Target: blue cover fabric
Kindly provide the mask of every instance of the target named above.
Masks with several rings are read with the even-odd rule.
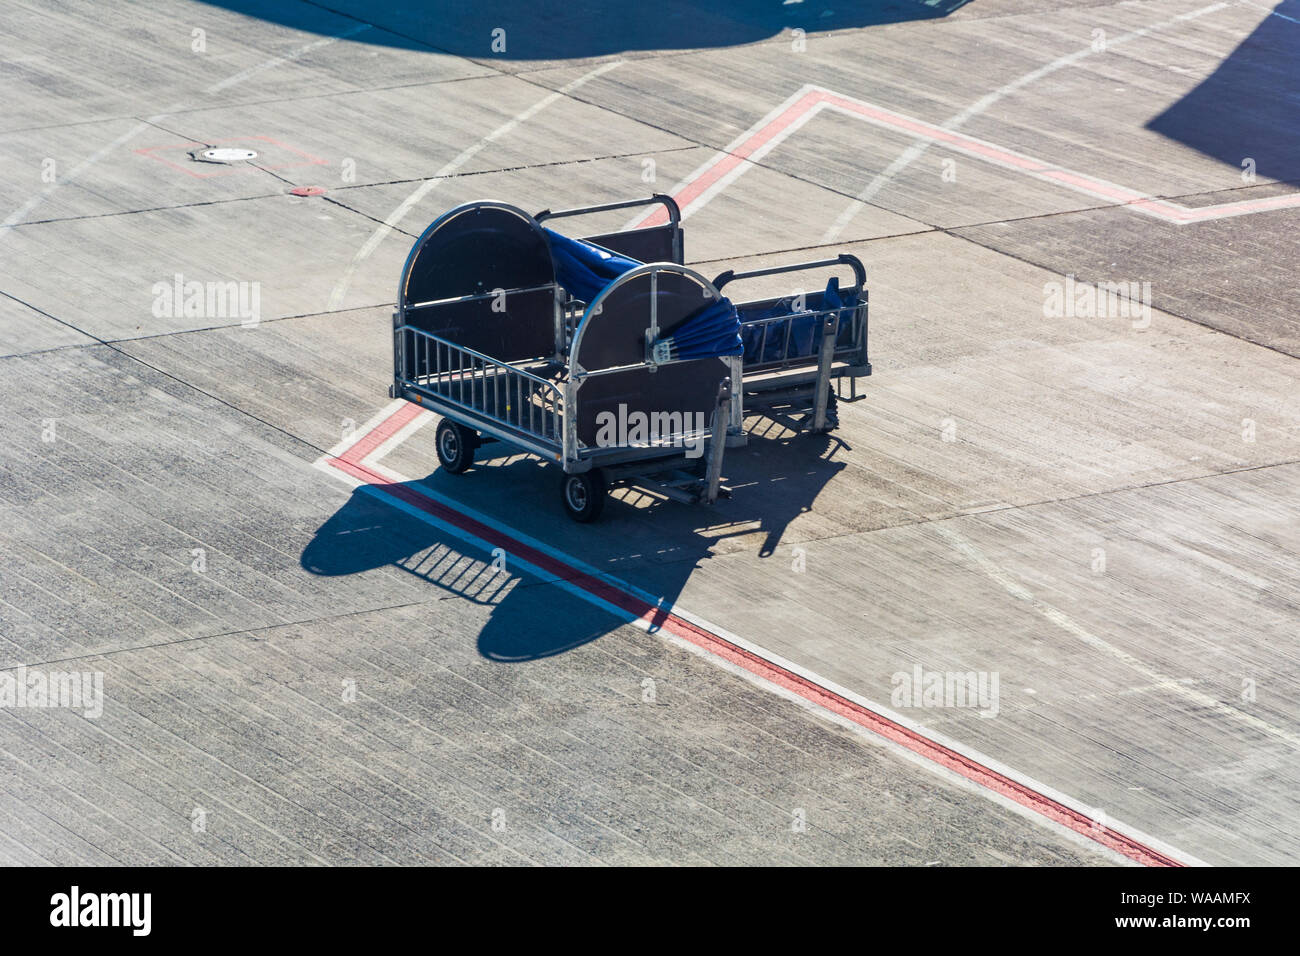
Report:
[[[740,320],[735,306],[730,300],[724,297],[709,304],[679,325],[671,336],[667,338],[675,358],[692,359],[739,355],[743,352]]]
[[[758,364],[780,361],[784,356],[791,359],[806,358],[816,355],[819,344],[820,317],[815,314],[803,314],[784,322],[777,321],[759,325],[760,320],[794,316],[792,299],[783,299],[774,306],[759,310],[745,310],[742,315],[742,337],[744,362]],[[846,301],[839,289],[838,277],[832,276],[823,292],[810,294],[805,297],[804,307],[807,312],[814,313],[836,309],[840,310],[836,345],[849,345],[852,340],[852,301]],[[787,331],[789,335],[789,350],[785,350]],[[763,334],[766,327],[766,342]]]
[[[642,263],[580,240],[572,239],[545,228],[550,245],[558,283],[575,298],[590,304],[608,284]],[[741,354],[740,321],[734,305],[724,298],[710,304],[683,322],[669,339],[673,357],[679,359],[692,359]]]
[[[590,303],[613,280],[642,263],[606,250],[592,244],[564,236],[549,229],[544,229],[549,242],[559,284],[575,298]]]

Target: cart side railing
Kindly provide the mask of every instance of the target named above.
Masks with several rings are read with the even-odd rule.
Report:
[[[755,335],[758,345],[747,347],[747,353],[751,348],[758,358],[744,361],[745,371],[751,373],[783,370],[814,365],[819,361],[821,349],[790,354],[794,343],[794,330],[806,322],[816,343],[820,343],[824,334],[829,335],[833,343],[833,359],[856,368],[865,365],[866,302],[853,305],[801,311],[787,315],[744,321],[743,326],[747,337]],[[840,327],[839,317],[849,312],[849,334],[845,336]]]
[[[647,224],[616,232],[582,237],[586,241],[645,263],[666,261],[684,265],[683,233],[680,208],[672,196],[656,194],[644,198],[555,211],[547,209],[536,214],[534,218],[539,223],[553,219],[579,217],[616,210],[658,205],[663,206],[664,222],[657,224]]]
[[[490,436],[513,444],[553,460],[560,460],[566,430],[564,385],[413,327],[399,324],[395,327],[396,373],[393,397],[406,397],[432,410],[451,417]]]
[[[839,265],[848,266],[855,276],[852,286],[842,291],[843,305],[829,307],[823,302],[821,308],[756,319],[744,319],[746,309],[773,307],[786,300],[776,299],[740,303],[746,348],[744,367],[746,375],[817,366],[824,360],[824,337],[829,336],[834,340],[832,360],[840,365],[840,373],[853,377],[870,372],[867,337],[868,306],[865,269],[855,255],[841,254],[837,258],[798,263],[738,273],[728,270],[713,280],[718,289],[732,282],[765,276],[821,269]],[[802,328],[815,344],[811,350],[792,353],[796,328]],[[843,334],[841,317],[848,318],[848,335]]]

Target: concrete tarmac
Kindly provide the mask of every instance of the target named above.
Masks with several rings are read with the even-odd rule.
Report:
[[[104,6],[17,2],[6,16],[0,129],[0,398],[0,674],[87,672],[102,676],[103,714],[66,707],[0,705],[0,861],[11,864],[288,863],[1117,865],[1132,861],[1093,838],[1110,825],[1192,863],[1285,865],[1299,862],[1300,357],[1295,122],[1300,36],[1295,0],[1273,6],[1169,0],[1090,5],[1022,0],[854,5],[852,12],[673,2],[651,23],[621,9],[598,37],[582,19],[543,17],[524,3],[453,15],[432,4],[150,2]],[[537,573],[316,464],[389,406],[392,300],[413,237],[455,203],[490,197],[541,211],[688,189],[711,164],[758,145],[723,188],[686,203],[686,258],[706,275],[852,252],[868,265],[873,372],[831,436],[796,436],[759,417],[724,469],[735,496],[705,509],[618,491],[597,525],[576,526],[560,511],[553,470],[513,457],[453,477],[437,471],[430,424],[382,451],[382,465],[419,493],[464,509],[741,639],[856,698],[889,708],[900,672],[977,672],[999,678],[996,714],[968,706],[894,708],[915,726],[1083,808],[1097,830],[1069,829],[585,599],[563,580]],[[1052,314],[1047,297],[1066,283],[1136,283],[1123,314]],[[187,310],[170,299],[177,281],[236,285],[228,308]],[[257,158],[227,166],[190,156],[212,146],[255,150]],[[791,291],[777,278],[749,283],[743,298]],[[593,219],[590,231],[624,226],[626,213]]]

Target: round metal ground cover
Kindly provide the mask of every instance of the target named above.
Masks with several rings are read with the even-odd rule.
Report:
[[[243,148],[216,147],[199,151],[197,158],[213,162],[229,163],[252,160],[258,155],[255,151]]]

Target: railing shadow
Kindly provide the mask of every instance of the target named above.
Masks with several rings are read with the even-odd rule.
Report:
[[[629,488],[615,494],[597,525],[576,525],[560,512],[558,496],[540,493],[558,482],[558,470],[524,458],[482,464],[457,477],[437,472],[419,480],[357,487],[347,502],[317,530],[300,557],[308,572],[328,577],[358,574],[385,567],[397,568],[447,593],[491,609],[476,638],[482,656],[502,663],[534,660],[559,654],[588,643],[620,627],[640,610],[671,611],[692,573],[730,539],[727,550],[773,557],[791,522],[811,509],[816,498],[845,465],[841,456],[848,446],[832,435],[793,435],[763,421],[752,425],[749,447],[732,451],[724,471],[736,494],[712,507],[685,505],[651,497]],[[520,562],[536,559],[538,551],[513,546],[456,507],[456,494],[473,490],[474,510],[492,522],[551,545],[541,575],[520,569]],[[631,588],[633,612],[617,613],[604,604],[582,597],[600,589],[594,578],[573,570],[567,556]],[[410,501],[433,502],[434,520],[460,522],[462,533],[488,533],[487,544],[501,548],[497,553],[410,511]]]

